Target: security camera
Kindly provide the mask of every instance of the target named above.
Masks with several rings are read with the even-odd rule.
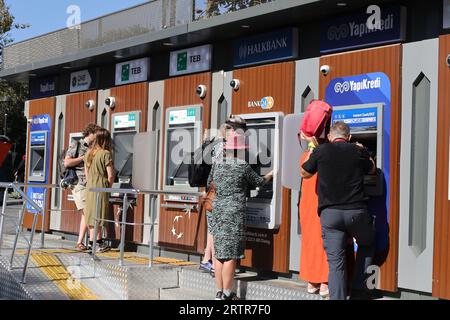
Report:
[[[93,100],[88,100],[85,105],[87,109],[90,109],[88,110],[93,111],[95,106],[95,101]]]
[[[330,66],[328,65],[323,65],[320,67],[320,71],[324,76],[328,75],[328,74],[330,70]]]
[[[105,103],[110,109],[114,109],[115,105],[115,98],[113,97],[108,97],[107,99],[106,97]]]
[[[202,99],[204,99],[206,97],[207,91],[207,87],[204,85],[199,85],[196,90],[197,95]]]
[[[240,87],[240,80],[236,79],[234,79],[230,82],[230,86],[235,90],[233,91],[238,91]]]
[[[32,119],[27,119],[27,123],[30,124],[32,123]]]
[[[450,54],[449,54],[446,59],[447,65],[449,68],[450,66]]]

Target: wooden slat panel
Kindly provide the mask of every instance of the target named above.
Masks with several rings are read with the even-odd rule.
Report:
[[[147,130],[148,100],[148,83],[138,83],[112,88],[111,91],[111,96],[116,98],[116,107],[111,113],[111,118],[116,113],[136,111],[141,111],[141,124],[140,128],[141,132],[145,132]],[[137,206],[127,212],[127,222],[139,223],[143,223],[144,219],[144,196],[138,196]],[[127,226],[126,233],[126,240],[138,243],[141,243],[143,239],[143,226]],[[115,228],[113,224],[108,223],[108,237],[115,237],[118,239],[120,235],[120,228]],[[119,206],[112,206],[109,218],[107,219],[114,219],[113,212],[117,212]],[[112,128],[112,123],[110,127]]]
[[[97,107],[97,90],[69,95],[66,98],[66,107],[64,121],[64,145],[66,150],[68,149],[70,141],[69,141],[71,133],[77,133],[83,131],[87,124],[92,123],[96,123]],[[68,201],[67,198],[71,192],[67,190],[63,190],[62,194],[61,231],[71,233],[78,233],[81,216],[78,212],[73,201]],[[85,106],[85,103],[89,100],[94,100],[96,105],[93,111],[89,111]],[[56,114],[56,118],[60,117]],[[57,150],[58,154],[61,150]]]
[[[320,61],[320,65],[330,65],[331,69],[329,76],[320,76],[320,97],[324,99],[326,87],[333,78],[376,72],[383,72],[388,76],[391,82],[391,126],[390,133],[391,137],[390,146],[390,181],[388,181],[389,187],[390,202],[389,215],[389,252],[386,259],[381,268],[381,285],[384,290],[393,291],[397,290],[398,249],[399,221],[399,179],[400,145],[401,111],[401,65],[402,49],[401,45],[392,45],[383,47],[338,54],[322,57]]]
[[[433,280],[432,295],[439,298],[450,299],[450,203],[448,199],[449,159],[449,138],[450,116],[449,108],[450,100],[450,92],[449,88],[450,80],[450,68],[446,65],[447,56],[450,52],[450,35],[440,36],[439,53],[439,80],[438,109],[437,146],[435,208],[434,247],[433,272]]]
[[[169,209],[161,207],[159,222],[159,245],[165,247],[170,247],[179,250],[202,253],[205,247],[206,241],[206,219],[205,212],[192,212],[190,219],[185,217],[185,213],[179,210]],[[212,80],[211,73],[202,73],[188,76],[173,78],[165,81],[164,104],[163,113],[165,118],[166,109],[172,107],[198,104],[203,105],[203,127],[208,129],[210,125],[211,101],[211,82]],[[183,238],[176,239],[171,232],[174,219],[177,215],[181,215],[186,218],[181,219],[177,226],[177,232],[184,232]],[[196,93],[196,87],[201,84],[206,85],[208,90],[207,95],[203,100],[198,97]],[[161,186],[163,186],[164,166],[161,166]],[[163,142],[165,138],[165,131],[163,134]]]
[[[53,139],[55,124],[55,118],[56,98],[54,97],[49,98],[34,100],[29,101],[29,119],[36,115],[49,114],[51,118],[51,130],[49,134],[50,150],[49,160],[50,162],[48,177],[48,181],[52,182],[53,144],[54,139]],[[50,214],[51,190],[48,190],[46,199],[45,232],[49,232],[50,222]],[[26,212],[24,219],[23,227],[30,229],[32,227],[33,215]],[[30,142],[30,125],[27,132],[28,137],[27,152],[26,169],[26,173],[25,177],[28,177],[29,146]],[[42,230],[41,226],[42,220],[39,216],[37,224],[37,230]]]
[[[241,87],[238,91],[233,93],[232,110],[233,114],[242,114],[268,112],[283,112],[288,115],[294,111],[294,81],[295,67],[293,62],[288,62],[258,67],[241,69],[233,71],[233,77],[241,81]],[[249,232],[260,233],[265,234],[265,238],[270,241],[270,245],[265,244],[247,243],[247,247],[245,251],[245,259],[241,260],[241,265],[259,269],[285,273],[289,272],[290,219],[290,191],[283,187],[282,204],[282,219],[280,228],[276,230],[248,229]],[[274,107],[269,110],[264,110],[258,107],[248,108],[248,101],[258,101],[267,96],[272,96],[274,99]]]

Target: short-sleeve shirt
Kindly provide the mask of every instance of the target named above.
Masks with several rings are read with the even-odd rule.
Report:
[[[88,150],[89,149],[89,145],[83,140],[85,139],[83,139],[79,140],[79,142],[75,140],[72,141],[66,153],[66,156],[73,158],[84,157]],[[84,161],[82,161],[79,165],[75,166],[75,168],[78,178],[78,184],[85,186],[86,185],[85,166]],[[77,146],[78,148],[78,154],[77,151]]]
[[[312,174],[318,173],[318,191],[319,203],[318,210],[319,216],[324,208],[343,209],[354,209],[365,208],[367,204],[367,198],[364,192],[364,175],[371,171],[373,166],[370,156],[366,149],[359,147],[353,143],[341,142],[328,143],[318,146],[312,153],[309,159],[302,166],[305,171]]]

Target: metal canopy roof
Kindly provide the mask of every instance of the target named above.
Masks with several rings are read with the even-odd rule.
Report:
[[[92,48],[46,60],[31,63],[0,71],[0,77],[11,81],[27,81],[31,78],[60,73],[90,67],[116,63],[142,56],[149,56],[203,43],[223,41],[286,26],[293,26],[320,21],[321,18],[340,14],[372,4],[371,0],[352,0],[342,1],[348,5],[340,7],[335,4],[339,1],[329,0],[281,0],[198,21],[192,21],[186,24],[144,34],[110,43],[99,47]],[[376,1],[379,4],[393,1],[391,0]],[[167,42],[173,45],[167,46]]]

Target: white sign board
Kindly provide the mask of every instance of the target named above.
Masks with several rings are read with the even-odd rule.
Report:
[[[93,80],[88,69],[80,71],[71,73],[71,75],[70,92],[74,92],[83,91],[91,89],[92,82]]]
[[[139,59],[117,64],[116,66],[115,85],[122,85],[132,83],[147,81],[149,73],[150,65],[150,58],[142,58],[144,59]]]
[[[171,52],[170,59],[170,76],[174,76],[193,73],[210,70],[211,69],[212,53],[212,45],[205,45],[192,48]]]
[[[187,109],[186,109],[170,111],[169,116],[169,125],[186,124],[190,123],[194,123],[196,119],[196,109],[194,108],[189,108]]]

